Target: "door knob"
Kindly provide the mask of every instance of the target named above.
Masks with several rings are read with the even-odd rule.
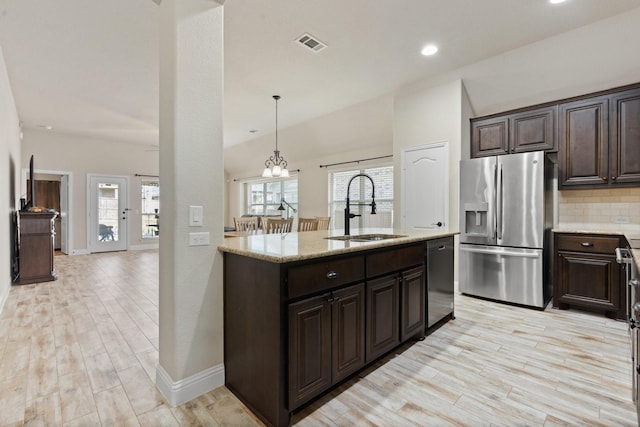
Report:
[[[434,223],[431,225],[435,225],[439,227],[440,227],[444,224],[440,221],[436,222],[438,223]]]

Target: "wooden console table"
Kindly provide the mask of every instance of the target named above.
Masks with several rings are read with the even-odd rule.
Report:
[[[25,284],[57,280],[57,275],[54,269],[54,246],[55,230],[54,221],[57,215],[55,212],[18,212],[19,248],[18,252],[19,262],[19,274],[15,284]]]

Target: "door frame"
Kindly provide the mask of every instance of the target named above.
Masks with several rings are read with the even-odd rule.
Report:
[[[446,152],[445,159],[445,167],[446,179],[443,185],[447,187],[444,193],[444,213],[443,215],[446,221],[442,230],[447,232],[450,228],[449,222],[450,222],[449,210],[450,196],[450,182],[449,178],[450,170],[450,149],[448,141],[439,141],[415,146],[407,147],[401,149],[401,211],[400,215],[401,221],[401,228],[407,228],[405,215],[407,202],[406,189],[406,159],[407,153],[415,151],[444,147]]]
[[[74,255],[76,254],[73,247],[73,228],[71,227],[73,214],[73,193],[71,190],[73,187],[73,173],[69,171],[65,171],[42,169],[34,169],[34,174],[43,174],[67,176],[67,186],[66,190],[67,194],[67,203],[68,209],[66,213],[66,227],[61,231],[65,233],[66,237],[61,235],[61,239],[66,238],[67,245],[66,252],[62,251],[62,246],[60,251],[68,255]],[[27,192],[26,186],[27,176],[29,172],[29,168],[22,168],[21,175],[21,194],[26,194]],[[62,180],[61,182],[61,195],[62,193]],[[58,214],[62,215],[63,211]],[[61,210],[62,208],[62,202],[61,204]]]
[[[130,177],[125,175],[115,175],[95,173],[87,173],[86,190],[86,228],[87,232],[86,237],[87,254],[95,253],[92,251],[91,238],[93,232],[90,218],[92,198],[91,180],[94,178],[119,179],[123,179],[125,181],[126,189],[124,197],[124,202],[125,206],[124,209],[128,211],[130,181]],[[129,251],[129,232],[128,221],[126,227],[126,235],[124,241],[124,251]],[[128,215],[125,221],[129,220]]]

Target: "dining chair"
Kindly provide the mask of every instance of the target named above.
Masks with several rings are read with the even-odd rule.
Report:
[[[312,231],[316,231],[318,228],[318,219],[316,218],[305,218],[299,217],[298,220],[298,232]]]
[[[286,233],[291,232],[293,218],[286,219],[278,218],[263,218],[262,222],[263,224],[263,232],[267,234]]]
[[[318,230],[328,230],[331,217],[316,217],[318,221],[317,231]]]
[[[256,232],[258,229],[258,217],[242,217],[238,218],[234,218],[234,223],[236,231],[252,231]]]

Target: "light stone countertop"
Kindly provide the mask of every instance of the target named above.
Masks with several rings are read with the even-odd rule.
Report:
[[[456,235],[458,231],[447,231],[411,230],[380,228],[368,228],[362,230],[356,229],[351,232],[351,236],[370,234],[385,234],[402,235],[403,237],[377,241],[361,242],[326,239],[326,237],[343,235],[343,230],[331,230],[304,232],[299,233],[295,232],[284,234],[260,234],[238,237],[225,237],[223,244],[217,247],[220,252],[232,253],[276,263],[284,263],[373,249],[429,240]]]

